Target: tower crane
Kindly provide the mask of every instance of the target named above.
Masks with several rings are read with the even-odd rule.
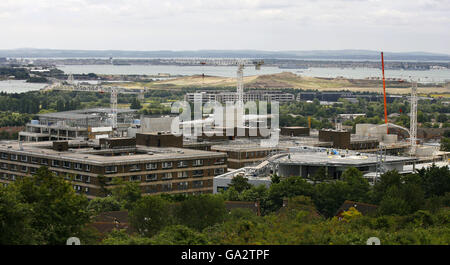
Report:
[[[118,94],[138,94],[138,100],[144,100],[144,89],[128,89],[120,87],[114,86],[108,86],[85,84],[75,84],[73,77],[73,75],[69,75],[69,80],[65,83],[59,83],[51,85],[49,88],[54,90],[71,91],[92,92],[105,93],[110,93],[111,95],[110,99],[111,115],[111,126],[115,135],[117,132],[117,98]]]
[[[237,83],[236,92],[237,98],[236,102],[238,106],[238,108],[243,109],[244,89],[243,73],[245,66],[254,66],[256,70],[261,70],[261,65],[265,64],[263,60],[238,59],[202,59],[204,60],[199,60],[202,65],[208,64],[211,65],[237,65]]]

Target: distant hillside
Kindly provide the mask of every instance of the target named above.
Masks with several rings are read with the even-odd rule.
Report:
[[[113,50],[69,50],[24,48],[22,49],[0,50],[0,57],[25,58],[107,58],[111,57],[118,58],[173,58],[192,57],[219,58],[251,58],[274,59],[297,59],[340,60],[379,60],[380,55],[379,51],[363,50],[323,50],[301,51],[271,51],[249,50],[209,50],[187,51],[172,51],[168,50],[154,51],[135,51]],[[385,52],[386,57],[390,60],[407,61],[450,61],[450,55],[444,54],[421,52],[405,52],[401,53],[391,52]]]

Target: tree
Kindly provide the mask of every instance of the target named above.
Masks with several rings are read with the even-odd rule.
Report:
[[[204,245],[208,243],[205,235],[190,228],[183,225],[174,225],[165,227],[162,231],[152,238],[152,243],[160,245]]]
[[[226,212],[225,204],[222,198],[218,196],[207,194],[201,194],[188,197],[188,198],[180,203],[176,208],[175,213],[178,223],[181,223],[191,228],[196,229],[200,231],[206,227],[213,225],[220,222],[224,220]]]
[[[170,203],[158,196],[145,196],[138,200],[135,204],[133,208],[130,212],[130,221],[133,227],[138,231],[140,235],[150,237],[156,234],[164,227],[171,224],[173,221],[171,216]]]
[[[269,190],[267,205],[268,210],[274,211],[280,208],[284,199],[300,195],[302,195],[310,197],[314,194],[314,190],[313,186],[309,183],[302,177],[295,176],[293,177],[289,177],[280,181],[280,183],[272,184]]]
[[[363,202],[369,200],[368,195],[370,190],[370,186],[368,182],[363,176],[362,172],[357,169],[352,167],[344,171],[341,177],[345,183],[346,182],[349,186],[350,194],[347,195],[350,196],[346,199],[349,200],[358,201]]]
[[[40,233],[40,244],[65,244],[67,239],[71,237],[80,235],[86,223],[88,223],[90,215],[87,209],[88,201],[86,197],[75,193],[71,184],[61,177],[55,175],[46,167],[41,167],[33,177],[25,177],[15,182],[12,187],[19,194],[19,202],[29,205],[32,210],[31,215],[31,226]]]
[[[118,185],[116,187],[112,189],[112,195],[115,199],[121,203],[125,209],[130,210],[133,206],[133,204],[141,198],[142,194],[141,188],[137,182],[125,181],[127,182],[120,180],[115,180],[114,185]]]
[[[376,204],[380,203],[383,198],[383,197],[391,186],[400,186],[402,181],[401,179],[401,175],[395,170],[391,171],[389,171],[381,175],[379,180],[376,183],[373,188],[373,196],[372,201]]]
[[[130,109],[136,109],[138,110],[142,108],[140,101],[138,99],[134,98],[131,102]]]
[[[102,212],[115,211],[119,211],[121,208],[121,203],[118,201],[113,197],[109,196],[110,197],[99,198],[95,198],[90,201],[88,207],[88,209],[96,213],[97,214]]]
[[[31,220],[32,210],[30,206],[18,200],[19,194],[10,188],[4,188],[0,187],[0,245],[32,244],[36,244],[37,243],[36,233],[31,226],[32,218]]]
[[[426,169],[422,169],[418,170],[418,175],[421,177],[422,181],[421,183],[427,197],[438,196],[444,196],[445,193],[450,191],[450,171],[448,166],[443,167],[439,168],[434,163],[432,166]]]
[[[240,175],[233,177],[229,186],[234,188],[237,192],[241,193],[243,191],[252,187],[252,185],[248,183],[248,179],[241,175]]]
[[[332,217],[336,212],[345,200],[349,199],[351,193],[351,189],[349,185],[345,182],[341,181],[336,181],[329,183],[320,183],[315,186],[315,192],[312,197],[315,204],[320,213],[327,217]]]
[[[440,148],[441,146],[440,150],[443,151],[450,151],[450,138],[448,137],[442,137],[441,139]]]

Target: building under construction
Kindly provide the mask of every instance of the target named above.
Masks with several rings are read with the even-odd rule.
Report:
[[[76,110],[52,113],[38,114],[39,120],[33,120],[26,124],[25,130],[19,133],[19,141],[25,141],[73,140],[76,139],[95,139],[112,136],[113,130],[111,126],[112,108],[91,108],[93,109]],[[127,109],[117,109],[117,135],[122,136],[126,136],[127,130],[135,121],[137,114],[137,110]]]

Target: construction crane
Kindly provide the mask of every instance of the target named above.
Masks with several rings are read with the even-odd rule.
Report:
[[[236,59],[202,59],[197,61],[202,65],[208,64],[211,65],[236,65],[238,68],[236,73],[237,75],[237,87],[236,92],[237,98],[236,102],[239,109],[243,109],[244,89],[244,83],[243,79],[245,66],[254,66],[256,70],[261,70],[261,65],[265,64],[263,60]],[[194,63],[197,60],[193,59]],[[204,74],[203,77],[204,79]]]
[[[111,126],[115,135],[117,132],[117,100],[118,94],[138,94],[138,99],[142,101],[144,98],[144,89],[130,89],[114,86],[108,86],[85,84],[76,84],[72,74],[70,74],[66,83],[55,83],[48,87],[48,89],[56,90],[69,91],[87,92],[110,93],[111,95],[110,99],[111,115]]]
[[[410,102],[411,106],[410,115],[410,142],[411,144],[410,153],[413,157],[416,153],[417,143],[417,105],[418,101],[417,96],[417,82],[414,80],[412,80],[411,95]]]
[[[385,124],[389,123],[388,122],[387,115],[387,109],[386,92],[385,78],[384,67],[384,59],[383,52],[381,52],[382,71],[382,79],[383,85],[384,103],[384,110]],[[389,133],[388,126],[386,126],[387,131],[387,135]]]

